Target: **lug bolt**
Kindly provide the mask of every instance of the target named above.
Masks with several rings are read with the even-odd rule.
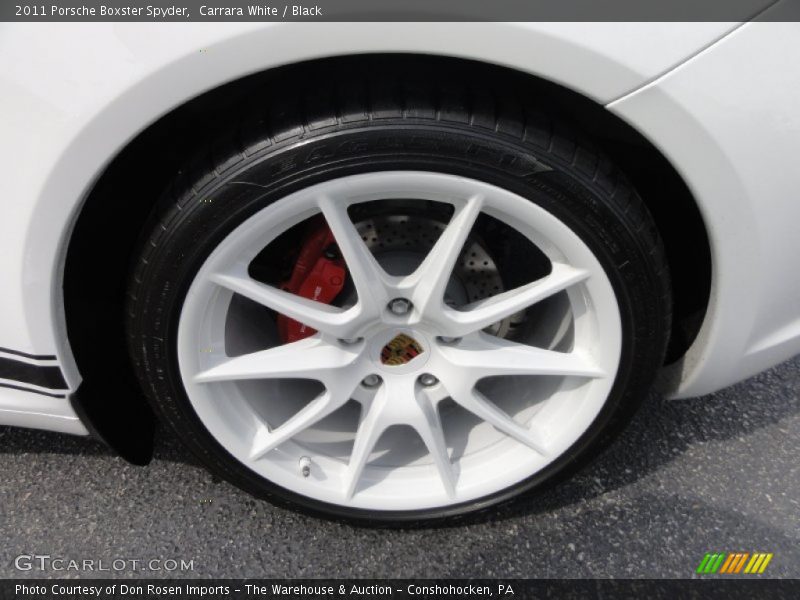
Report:
[[[441,343],[448,344],[453,344],[457,343],[462,339],[459,337],[455,337],[442,336],[438,337],[438,339]]]
[[[438,383],[438,379],[433,375],[428,373],[423,373],[425,374],[420,375],[419,380],[422,385],[426,387],[430,387]]]
[[[389,302],[388,307],[391,312],[396,315],[401,316],[407,314],[411,309],[412,305],[410,301],[404,298],[397,298]]]
[[[378,386],[382,381],[380,376],[376,374],[370,374],[365,377],[362,381],[362,385],[365,387],[372,388]]]

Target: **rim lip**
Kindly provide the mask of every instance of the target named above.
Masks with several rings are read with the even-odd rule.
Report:
[[[617,377],[622,350],[622,326],[617,299],[610,281],[599,260],[575,231],[540,205],[511,191],[477,179],[439,172],[410,171],[380,171],[340,177],[312,185],[280,198],[251,215],[227,234],[208,256],[198,270],[186,293],[179,317],[177,343],[177,362],[186,397],[203,426],[230,455],[252,472],[304,499],[349,509],[397,513],[436,509],[449,510],[468,503],[503,496],[505,491],[551,470],[567,451],[583,438],[605,406]],[[348,499],[317,493],[308,486],[309,481],[296,476],[286,477],[286,460],[282,465],[283,473],[270,468],[272,461],[263,458],[255,464],[231,446],[232,432],[220,428],[211,405],[220,401],[219,383],[197,385],[191,381],[191,373],[199,372],[196,333],[202,329],[195,321],[199,313],[206,322],[216,322],[212,335],[223,336],[228,303],[233,294],[218,288],[204,277],[217,266],[233,261],[247,264],[281,232],[319,212],[312,200],[322,195],[343,195],[342,202],[353,204],[375,199],[414,198],[447,202],[448,194],[466,197],[475,193],[477,187],[489,198],[503,198],[502,209],[491,202],[485,203],[482,211],[510,225],[539,247],[552,260],[577,259],[564,261],[572,265],[591,268],[591,279],[566,289],[572,312],[581,307],[594,318],[593,308],[603,307],[603,319],[590,323],[596,338],[604,341],[602,365],[607,376],[583,384],[579,389],[592,387],[590,410],[582,410],[579,427],[573,427],[573,434],[556,445],[547,458],[521,475],[518,469],[501,484],[452,497],[396,498],[360,493]],[[511,212],[525,214],[527,218],[512,220],[507,211],[510,202],[516,205]],[[257,243],[242,244],[241,239],[254,238],[254,232],[259,234]],[[518,444],[508,438],[502,444]]]

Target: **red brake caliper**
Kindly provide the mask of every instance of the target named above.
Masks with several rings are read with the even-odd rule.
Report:
[[[343,289],[346,273],[345,263],[340,256],[333,236],[327,224],[323,221],[308,233],[302,245],[290,279],[280,286],[286,291],[329,305]],[[317,332],[313,329],[282,314],[277,319],[278,331],[284,343],[293,342],[310,336]]]

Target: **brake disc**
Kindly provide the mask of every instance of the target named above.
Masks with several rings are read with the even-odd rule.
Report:
[[[409,274],[417,267],[432,248],[447,224],[421,215],[379,215],[357,222],[356,227],[362,239],[384,269],[391,274],[400,275]],[[498,267],[488,250],[473,232],[468,238],[455,266],[445,296],[445,303],[456,309],[465,305],[491,297],[505,291]],[[515,314],[486,328],[487,332],[504,338],[512,323],[519,319]]]

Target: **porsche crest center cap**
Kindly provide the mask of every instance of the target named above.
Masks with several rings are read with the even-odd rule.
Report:
[[[423,348],[415,339],[408,335],[404,334],[398,334],[381,349],[381,360],[382,364],[390,366],[398,366],[406,364],[424,352]]]

